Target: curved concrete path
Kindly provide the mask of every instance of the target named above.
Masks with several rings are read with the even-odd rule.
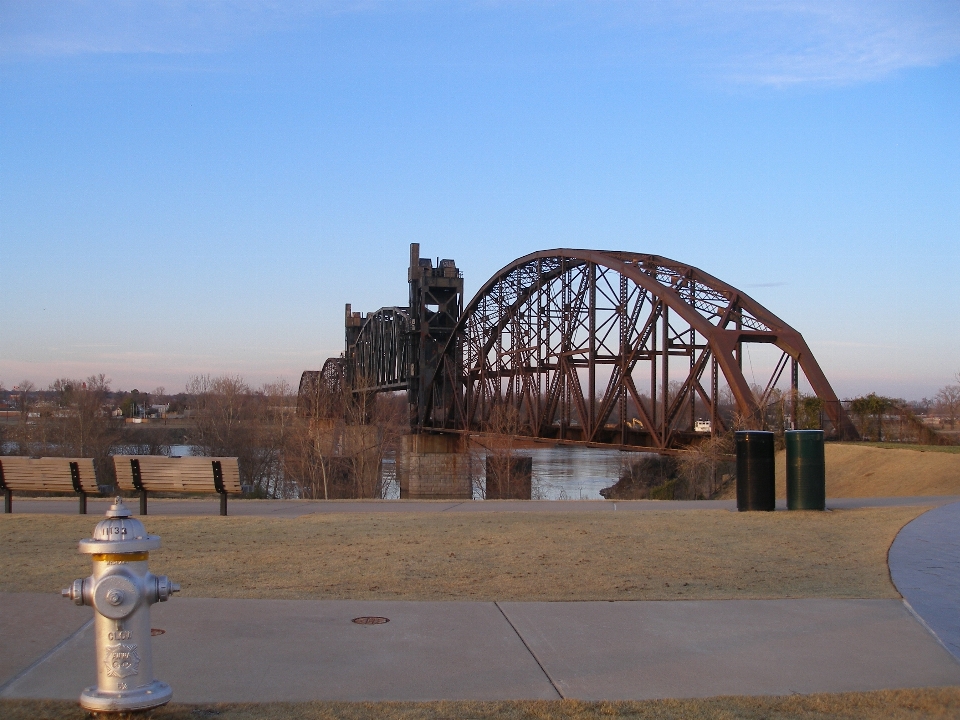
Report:
[[[923,514],[905,526],[896,537],[890,549],[888,559],[892,580],[911,608],[952,654],[960,660],[960,502],[938,507]]]

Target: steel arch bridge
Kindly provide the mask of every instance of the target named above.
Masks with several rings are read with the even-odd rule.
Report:
[[[441,269],[418,257],[419,245],[411,246],[410,307],[385,308],[364,318],[348,309],[343,378],[352,391],[407,390],[413,432],[471,433],[497,431],[495,418],[510,415],[510,434],[574,443],[672,451],[705,436],[697,431],[697,416],[709,419],[708,434],[728,429],[719,411],[722,381],[733,398],[739,427],[763,427],[766,408],[785,371],[789,373],[789,408],[795,420],[801,371],[839,437],[856,437],[856,432],[801,334],[743,292],[692,266],[655,255],[615,251],[563,249],[540,251],[515,260],[488,280],[464,309],[456,293],[460,275],[451,260]],[[776,347],[780,356],[764,387],[751,387],[743,373],[744,347],[754,342]]]
[[[302,416],[326,417],[340,413],[345,389],[344,367],[345,363],[342,357],[327,359],[320,371],[303,371],[298,391],[297,413]]]

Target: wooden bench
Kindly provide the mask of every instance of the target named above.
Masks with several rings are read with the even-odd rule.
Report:
[[[33,492],[76,492],[79,496],[79,514],[87,514],[87,492],[97,492],[97,483],[93,458],[73,458],[51,457],[34,458],[18,456],[0,456],[0,488],[4,493],[4,513],[12,513],[12,494],[13,490]]]
[[[140,492],[140,515],[147,515],[147,492],[200,493],[218,493],[220,497],[220,515],[227,515],[227,493],[241,494],[241,490],[238,461],[236,457],[172,457],[149,455],[114,455],[114,461],[118,487],[124,490]]]

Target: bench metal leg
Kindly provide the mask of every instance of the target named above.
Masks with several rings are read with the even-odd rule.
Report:
[[[145,489],[140,491],[140,515],[147,515],[147,497],[148,493]]]
[[[4,514],[12,514],[12,490],[5,488],[4,491]]]
[[[81,491],[79,494],[79,514],[87,514],[87,496],[86,492]]]
[[[223,491],[220,495],[220,516],[227,516],[227,493]]]

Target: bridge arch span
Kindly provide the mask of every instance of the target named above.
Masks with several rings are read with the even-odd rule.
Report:
[[[348,374],[347,381],[354,392],[406,390],[410,372],[410,344],[408,340],[413,328],[413,321],[407,307],[384,307],[369,315],[362,324],[353,343],[348,346],[345,367]]]
[[[739,422],[746,427],[763,426],[766,406],[789,365],[792,414],[796,415],[799,374],[801,370],[840,437],[857,435],[802,335],[747,294],[693,266],[655,255],[615,251],[559,249],[539,251],[513,261],[487,281],[463,310],[445,350],[417,419],[421,430],[484,431],[497,408],[511,408],[523,435],[567,441],[669,449],[694,440],[699,420],[715,432],[725,425],[718,412],[720,383],[723,379],[735,402]],[[742,370],[744,344],[761,343],[775,346],[782,354],[764,388],[751,388]]]

